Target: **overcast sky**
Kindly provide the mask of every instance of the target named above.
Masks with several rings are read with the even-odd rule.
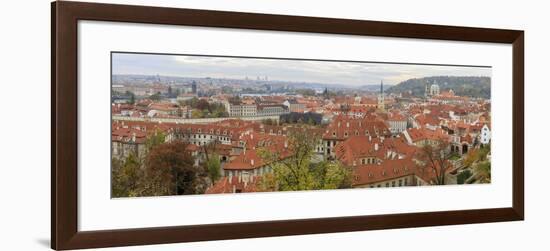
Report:
[[[113,53],[112,62],[113,74],[163,75],[167,76],[227,78],[243,79],[247,76],[253,80],[258,76],[267,77],[271,80],[279,80],[301,82],[313,82],[320,83],[354,85],[377,84],[382,80],[388,84],[396,84],[407,79],[434,76],[491,76],[491,68],[471,67],[413,65],[374,63],[331,62],[321,61],[266,59],[234,58],[230,57],[182,56],[167,55],[135,54]]]

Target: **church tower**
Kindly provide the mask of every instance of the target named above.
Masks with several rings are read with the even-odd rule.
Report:
[[[378,109],[382,111],[385,111],[384,93],[383,86],[383,81],[381,81],[380,86],[380,92],[378,98]]]
[[[428,82],[426,82],[425,85],[425,90],[424,97],[427,99],[429,95],[428,84]]]

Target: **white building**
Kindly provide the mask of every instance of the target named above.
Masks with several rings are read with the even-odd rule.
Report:
[[[289,112],[285,107],[284,105],[258,105],[257,110],[257,115],[260,116],[278,116],[284,114],[289,113]]]
[[[480,136],[480,140],[481,144],[489,144],[491,139],[491,133],[489,128],[486,123],[482,128],[481,131]]]
[[[401,120],[396,119],[392,119],[388,120],[389,127],[392,134],[398,134],[406,130],[407,128],[407,119],[405,118]]]
[[[254,104],[232,104],[228,102],[226,104],[226,109],[230,117],[246,117],[257,116],[257,106]]]
[[[439,85],[435,84],[432,84],[430,87],[430,95],[433,96],[438,96],[440,93],[440,89]]]

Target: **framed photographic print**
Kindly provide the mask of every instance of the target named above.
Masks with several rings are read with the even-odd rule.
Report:
[[[52,249],[71,249],[352,231],[522,220],[524,216],[523,164],[524,160],[524,36],[524,31],[229,12],[58,1],[52,3]]]

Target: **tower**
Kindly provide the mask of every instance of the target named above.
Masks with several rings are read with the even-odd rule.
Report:
[[[383,84],[383,80],[381,80],[380,87],[380,92],[378,98],[378,109],[382,110],[383,112],[385,109],[384,95]]]
[[[427,98],[428,98],[429,93],[428,86],[428,82],[426,82],[425,85],[425,90],[424,97]]]
[[[197,83],[194,81],[193,81],[191,86],[192,90],[192,93],[195,94],[197,93]]]

